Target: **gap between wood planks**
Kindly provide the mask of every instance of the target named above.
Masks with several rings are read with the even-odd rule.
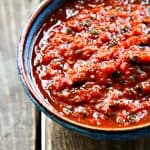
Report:
[[[40,110],[36,110],[36,137],[35,146],[35,150],[46,150],[46,132],[45,134],[46,128],[45,130],[46,124],[46,117],[44,113],[39,111]]]
[[[35,150],[46,150],[42,148],[45,148],[44,144],[45,146],[45,140],[44,142],[45,138],[45,120],[44,116],[45,118],[44,114],[37,109],[35,110],[36,118],[36,133],[35,137],[36,135],[35,146]]]

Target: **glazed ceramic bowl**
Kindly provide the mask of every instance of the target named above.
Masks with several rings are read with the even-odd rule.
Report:
[[[46,18],[54,11],[60,7],[65,3],[68,1],[66,0],[44,0],[40,5],[34,12],[28,20],[22,32],[19,43],[17,59],[17,65],[20,78],[24,88],[29,97],[36,106],[50,118],[59,124],[73,131],[83,135],[99,139],[114,140],[123,140],[136,138],[145,136],[149,134],[150,133],[150,129],[149,124],[146,124],[142,126],[127,128],[119,128],[121,129],[113,128],[100,128],[92,127],[88,125],[81,124],[64,117],[60,116],[54,108],[46,101],[45,101],[37,87],[32,77],[31,70],[31,64],[32,46],[34,38],[40,27]]]

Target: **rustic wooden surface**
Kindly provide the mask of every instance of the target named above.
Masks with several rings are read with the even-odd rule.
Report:
[[[16,53],[17,45],[19,37],[20,30],[29,15],[38,4],[39,4],[40,0],[0,0],[0,150],[150,150],[150,138],[144,138],[136,140],[124,142],[110,142],[100,141],[81,136],[71,132],[58,125],[42,115],[42,121],[38,120],[40,115],[33,104],[29,101],[20,83],[17,75],[16,64]],[[41,125],[42,127],[42,134],[41,131]]]
[[[143,138],[139,139],[121,142],[108,142],[101,140],[97,140],[86,137],[73,133],[57,124],[52,122],[50,119],[46,118],[46,150],[150,150],[150,138],[148,137]]]
[[[25,94],[21,85],[17,74],[16,63],[16,52],[19,36],[20,30],[28,16],[31,11],[38,5],[39,1],[37,0],[0,0],[0,150],[36,150],[36,126],[35,109],[34,105],[30,102]]]

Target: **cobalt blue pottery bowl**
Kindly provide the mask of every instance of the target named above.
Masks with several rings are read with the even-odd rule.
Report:
[[[81,124],[68,119],[59,115],[56,111],[48,102],[44,100],[42,96],[38,90],[32,78],[31,71],[31,62],[32,44],[35,36],[43,22],[51,13],[60,7],[65,3],[68,1],[66,0],[44,0],[40,5],[34,12],[28,20],[22,32],[19,43],[17,59],[17,65],[20,79],[25,90],[29,97],[36,106],[50,118],[54,121],[66,128],[70,129],[70,130],[79,134],[98,139],[107,140],[126,140],[133,139],[146,136],[150,134],[150,129],[149,124],[140,125],[140,126],[117,129],[111,128],[110,129],[106,128],[97,128],[91,127],[88,125]]]

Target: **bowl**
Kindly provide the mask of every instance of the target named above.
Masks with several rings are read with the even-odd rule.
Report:
[[[148,124],[142,126],[136,127],[121,128],[119,130],[111,128],[110,129],[106,128],[95,128],[88,125],[84,125],[73,121],[59,115],[55,109],[47,102],[44,100],[39,90],[38,90],[34,81],[31,74],[31,64],[30,60],[32,52],[32,46],[35,35],[45,19],[54,11],[60,7],[65,3],[68,1],[66,0],[44,0],[39,6],[30,17],[25,25],[21,34],[18,48],[17,57],[17,66],[20,79],[25,90],[30,99],[39,109],[39,110],[43,112],[50,118],[54,121],[66,128],[70,130],[79,134],[98,139],[109,140],[124,140],[137,138],[149,135],[150,131],[150,128]]]

